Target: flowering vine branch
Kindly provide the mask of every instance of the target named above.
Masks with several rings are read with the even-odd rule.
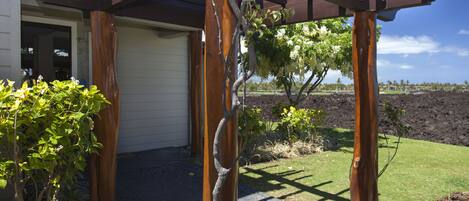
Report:
[[[228,121],[236,117],[236,112],[241,104],[239,100],[238,92],[240,87],[253,76],[257,68],[257,60],[255,46],[253,40],[254,36],[267,27],[264,23],[270,18],[272,24],[280,19],[283,10],[275,12],[261,10],[259,5],[257,5],[255,0],[242,0],[239,5],[237,0],[229,0],[229,4],[235,18],[236,23],[230,48],[227,55],[222,55],[224,54],[220,20],[215,0],[211,0],[211,4],[213,8],[218,30],[217,38],[218,42],[219,55],[222,61],[224,69],[224,74],[222,98],[224,114],[217,127],[214,138],[213,147],[214,166],[217,172],[217,179],[212,194],[214,201],[220,200],[220,193],[222,188],[225,183],[230,172],[237,162],[239,158],[238,156],[229,167],[223,167],[221,160],[221,140],[225,135],[226,126]],[[238,56],[241,54],[240,49],[240,36],[244,36],[247,46],[247,64],[237,78],[233,77],[231,70],[236,70],[238,66]],[[227,93],[231,93],[231,104],[226,106]],[[226,84],[229,84],[229,92],[226,91]]]

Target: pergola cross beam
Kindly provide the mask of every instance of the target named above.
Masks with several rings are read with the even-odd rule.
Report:
[[[335,4],[341,7],[356,11],[357,10],[369,10],[370,6],[370,2],[369,1],[359,0],[327,0],[327,1]]]

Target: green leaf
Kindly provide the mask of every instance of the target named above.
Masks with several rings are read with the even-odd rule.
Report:
[[[5,189],[7,185],[7,180],[3,179],[0,179],[0,189]]]
[[[77,120],[81,119],[84,115],[85,114],[81,112],[77,112],[73,114],[72,113],[71,117]]]

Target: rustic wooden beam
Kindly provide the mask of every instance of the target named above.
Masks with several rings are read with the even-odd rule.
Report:
[[[94,10],[100,10],[109,8],[111,4],[111,0],[98,0],[100,1],[94,0],[39,0],[44,3],[58,6],[62,6],[76,9],[89,11]]]
[[[279,5],[281,5],[279,6],[286,5],[288,1],[288,0],[265,0]]]
[[[351,197],[352,201],[378,201],[377,187],[378,160],[377,137],[378,139],[377,109],[378,89],[376,65],[376,12],[364,11],[362,12],[355,12],[353,31],[352,35],[353,39],[353,67],[355,98],[355,111],[356,109],[355,122],[354,152],[353,157],[351,179]]]
[[[111,0],[111,9],[116,10],[127,6],[131,4],[132,3],[136,2],[138,0]]]
[[[111,105],[105,108],[96,119],[94,130],[99,141],[103,146],[98,154],[92,156],[90,164],[90,183],[91,201],[115,201],[116,165],[116,159],[118,139],[119,121],[119,91],[117,83],[116,55],[117,47],[117,34],[113,15],[107,12],[101,11],[92,11],[90,14],[92,47],[93,82],[111,103]]]
[[[395,18],[399,9],[396,9],[392,10],[382,11],[377,13],[377,17],[379,20],[386,21],[393,21]]]
[[[287,0],[286,8],[294,10],[295,14],[285,21],[287,24],[291,24],[295,23],[339,17],[352,16],[354,11],[385,11],[418,6],[430,5],[434,0]],[[264,9],[277,10],[282,9],[282,6],[274,2],[279,1],[264,0]]]
[[[192,31],[189,36],[190,54],[190,80],[191,102],[190,106],[191,108],[191,148],[192,156],[196,156],[202,153],[202,149],[203,145],[201,141],[201,108],[202,82],[202,53],[202,31]]]
[[[204,22],[204,6],[202,5],[191,3],[181,0],[138,0],[126,6],[121,7],[113,11],[116,16],[120,16],[136,18],[167,23],[180,25],[199,28],[203,28]]]
[[[368,0],[364,1],[365,0],[327,0],[327,1],[335,4],[341,7],[346,8],[352,10],[368,10],[370,6]]]
[[[212,0],[206,0],[205,25],[206,42],[205,47],[204,84],[204,157],[203,194],[203,201],[212,201],[212,191],[216,181],[216,171],[213,163],[213,145],[214,135],[219,122],[222,118],[224,114],[222,99],[222,93],[225,72],[224,71],[223,62],[220,56],[220,51],[218,43],[218,28],[214,10],[212,6]],[[226,55],[231,46],[235,20],[231,9],[228,4],[228,0],[214,0],[217,6],[218,14],[221,20],[223,54]],[[238,152],[236,129],[236,118],[231,119],[233,120],[228,121],[225,136],[222,141],[222,149],[221,153],[222,157],[222,163],[224,167],[230,167],[237,156]],[[236,163],[229,175],[221,191],[221,196],[220,200],[227,201],[232,201],[237,200],[238,167]],[[226,87],[227,96],[226,102],[231,103],[231,94]],[[236,69],[231,69],[232,74],[236,73]]]

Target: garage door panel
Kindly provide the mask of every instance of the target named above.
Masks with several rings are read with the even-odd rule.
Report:
[[[154,79],[150,78],[128,77],[123,77],[125,78],[121,81],[120,81],[124,88],[123,90],[128,89],[132,89],[132,87],[147,87],[146,89],[149,91],[159,91],[164,89],[155,89],[155,86],[161,87],[174,87],[174,86],[179,88],[183,87],[187,88],[188,87],[185,83],[181,83],[180,80],[188,76],[180,76],[179,78],[163,77],[161,76],[163,75],[155,75]],[[131,80],[139,80],[139,83],[137,83]],[[189,91],[185,90],[180,91],[183,92],[187,93]]]
[[[167,132],[165,133],[156,133],[159,135],[141,136],[137,136],[130,138],[123,138],[123,140],[122,144],[126,146],[138,145],[142,145],[151,142],[170,142],[175,141],[187,143],[187,138],[181,137],[176,137],[178,133],[176,132]]]
[[[153,147],[174,147],[179,146],[179,145],[184,143],[185,141],[185,139],[172,139],[174,140],[164,141],[159,140],[151,141],[147,141],[143,143],[139,143],[125,144],[122,145],[122,148],[119,149],[120,153],[134,152],[138,152],[135,150],[141,150],[139,151],[153,149]]]
[[[170,54],[160,55],[159,56],[157,52],[148,53],[150,52],[142,52],[132,51],[128,51],[126,52],[122,52],[122,54],[127,54],[128,56],[137,57],[141,57],[140,59],[142,63],[140,64],[147,64],[151,63],[155,61],[160,61],[162,62],[170,60],[175,62],[176,63],[180,64],[185,62],[182,62],[182,61],[185,57],[185,55],[174,55]],[[143,51],[145,50],[141,50],[139,51]]]
[[[172,59],[182,58],[186,56],[185,55],[184,53],[179,50],[182,48],[168,48],[164,50],[156,51],[152,50],[153,46],[151,48],[147,49],[141,49],[143,48],[136,49],[132,49],[122,50],[122,53],[132,56],[146,56],[144,57],[152,56],[152,58],[148,59],[142,58],[146,61],[152,61],[150,60],[152,59],[159,60],[163,60],[167,58]],[[153,44],[156,45],[162,45],[160,44]]]
[[[164,110],[153,110],[138,112],[130,111],[132,112],[122,112],[123,120],[129,120],[127,121],[134,120],[143,120],[152,119],[158,120],[170,118],[180,117],[184,117],[187,113],[187,111],[183,109],[176,109],[169,112]],[[154,114],[159,112],[165,112],[166,116],[166,118],[156,117]]]
[[[184,71],[166,70],[155,69],[147,70],[133,69],[135,70],[131,70],[128,72],[122,72],[122,77],[126,78],[127,79],[143,79],[147,81],[144,83],[148,83],[149,81],[163,79],[183,79],[188,76],[185,74],[188,72]],[[159,79],[154,79],[157,78]]]
[[[117,66],[118,70],[118,79],[121,97],[121,120],[118,153],[133,152],[175,146],[188,146],[189,138],[188,124],[189,112],[188,103],[189,99],[188,50],[188,41],[187,36],[170,39],[159,38],[155,30],[137,28],[119,27],[118,56]]]
[[[130,111],[136,111],[134,112],[143,111],[152,111],[150,110],[158,111],[165,110],[170,113],[175,110],[182,109],[186,109],[188,108],[187,103],[186,101],[181,101],[176,99],[173,101],[159,101],[151,102],[131,103],[121,103],[121,111],[125,112]],[[185,102],[186,106],[181,105]]]
[[[145,66],[149,65],[153,65],[155,63],[153,62],[157,62],[162,65],[165,65],[160,67],[157,69],[164,70],[178,70],[177,67],[177,66],[182,65],[186,62],[180,61],[168,61],[167,58],[163,58],[160,60],[148,60],[150,61],[143,60],[139,61],[139,64],[137,65],[132,61],[122,61],[121,63],[122,65],[126,65],[133,66],[129,69],[123,69],[123,71],[134,69],[140,69],[151,70],[155,68],[148,68]]]
[[[147,94],[145,93],[154,94],[168,95],[175,94],[188,94],[188,91],[182,91],[181,88],[184,86],[167,86],[163,87],[159,86],[162,88],[158,91],[154,91],[154,87],[159,87],[157,86],[145,86],[139,87],[131,86],[127,86],[123,85],[125,86],[120,86],[120,91],[121,89],[122,94],[127,95],[127,94],[131,95],[140,94]],[[178,89],[179,89],[178,91],[174,91]],[[183,88],[187,88],[186,86]]]
[[[124,142],[131,143],[145,142],[145,141],[153,139],[160,139],[161,141],[175,139],[188,139],[178,135],[179,132],[183,132],[185,130],[181,127],[178,129],[165,132],[161,129],[147,128],[142,128],[136,129],[139,131],[137,135],[134,135],[130,137],[123,137]]]
[[[168,102],[179,101],[187,101],[187,94],[184,94],[180,93],[182,94],[177,94],[170,96],[162,96],[159,94],[148,94],[141,96],[128,96],[124,99],[126,100],[121,100],[121,104],[131,104],[149,102]]]
[[[174,125],[183,125],[188,122],[187,121],[185,117],[180,114],[176,115],[171,115],[165,118],[157,117],[137,119],[128,119],[126,120],[126,124],[121,126],[121,130],[126,130],[127,132],[131,129],[137,129],[143,127],[158,127],[156,126],[162,127],[169,124]],[[181,127],[182,126],[174,126],[174,129]],[[125,134],[121,135],[125,137]],[[138,133],[134,133],[135,135]]]

